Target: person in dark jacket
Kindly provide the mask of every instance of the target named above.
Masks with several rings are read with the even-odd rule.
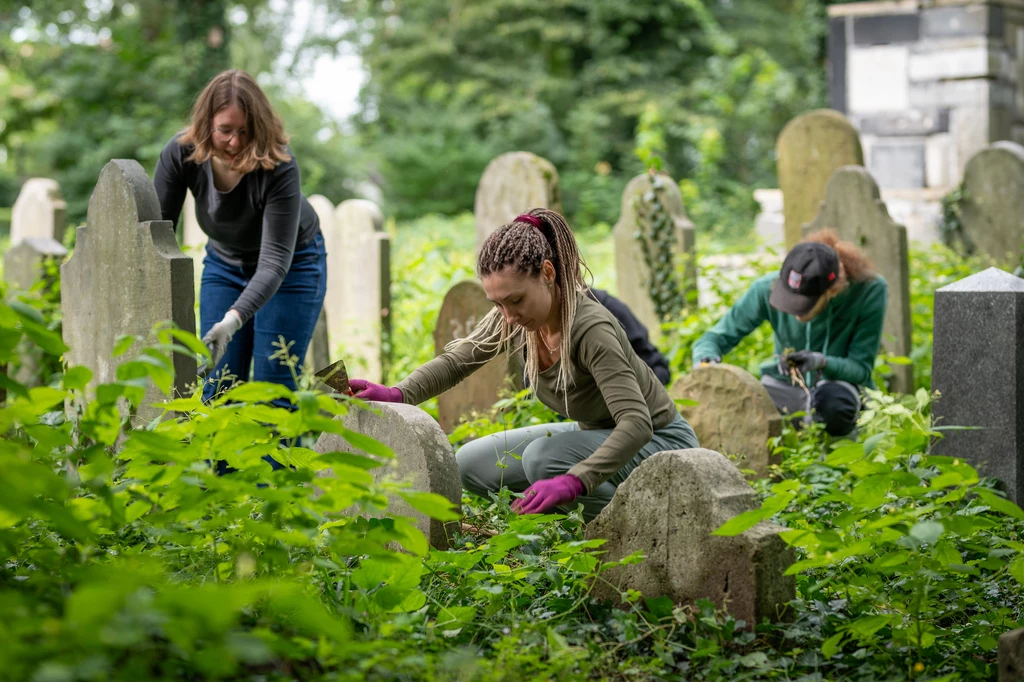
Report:
[[[692,351],[693,364],[716,363],[746,336],[767,320],[773,329],[775,356],[761,365],[761,381],[781,413],[803,412],[810,418],[823,422],[829,435],[844,436],[854,431],[861,406],[860,387],[874,388],[872,372],[879,351],[888,298],[887,284],[856,245],[839,240],[835,232],[825,230],[808,236],[787,254],[781,271],[758,279],[732,309],[694,344]],[[791,372],[798,371],[808,391],[794,382]]]
[[[590,292],[593,298],[611,312],[625,330],[630,343],[633,349],[637,354],[652,370],[662,385],[668,385],[671,380],[668,359],[650,342],[647,329],[623,302],[603,290],[591,288]]]

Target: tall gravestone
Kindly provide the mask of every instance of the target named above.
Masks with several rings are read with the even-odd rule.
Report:
[[[475,413],[487,413],[498,399],[508,377],[512,376],[514,385],[520,385],[519,363],[501,353],[456,386],[438,396],[438,420],[444,433],[450,433],[463,418]],[[494,307],[487,297],[482,285],[477,280],[467,280],[457,284],[448,291],[442,303],[434,333],[435,354],[443,354],[446,345],[456,339],[466,338],[476,326]]]
[[[171,221],[162,220],[159,202],[154,187],[139,163],[133,160],[112,160],[103,168],[88,205],[87,225],[77,228],[76,246],[71,258],[61,267],[63,328],[63,340],[70,349],[66,355],[68,364],[88,366],[93,372],[92,386],[116,380],[116,365],[138,353],[138,344],[120,358],[111,358],[116,339],[122,335],[137,335],[147,339],[156,323],[170,321],[185,331],[196,333],[193,260],[182,253],[178,246]],[[196,378],[196,359],[176,352],[173,357],[175,375],[174,390],[181,395]],[[159,400],[163,397],[155,387],[149,387],[144,404]],[[159,409],[141,407],[138,416],[147,419],[161,414]]]
[[[783,209],[785,224],[785,242],[787,250],[800,241],[802,225],[813,220],[825,195],[826,185],[834,171],[847,165],[863,165],[863,153],[857,131],[847,119],[837,111],[823,109],[809,112],[793,119],[785,126],[778,137],[776,149],[779,181],[783,196]]]
[[[620,594],[630,589],[639,591],[645,598],[669,597],[678,605],[691,605],[699,599],[709,599],[752,628],[765,618],[777,623],[787,603],[795,597],[795,578],[783,575],[796,558],[779,534],[786,529],[765,521],[735,537],[719,537],[710,534],[732,517],[759,507],[758,495],[732,463],[722,455],[706,448],[660,452],[645,460],[617,489],[611,503],[586,527],[586,540],[605,539],[603,561],[616,561],[640,551],[646,558],[641,562],[610,569],[595,586],[594,597],[621,601]]]
[[[769,439],[782,434],[782,417],[765,389],[755,377],[741,368],[725,364],[712,364],[697,367],[674,383],[669,392],[672,399],[698,403],[696,405],[684,404],[679,409],[692,427],[702,447],[728,455],[741,456],[737,466],[743,469],[753,469],[760,478],[768,477],[770,464],[778,463],[769,446]]]
[[[889,298],[883,332],[883,347],[894,355],[909,357],[912,350],[912,334],[909,283],[909,254],[906,228],[894,222],[880,196],[879,188],[869,172],[861,166],[848,166],[835,171],[827,185],[825,198],[815,219],[803,227],[803,236],[824,228],[831,228],[844,240],[854,243],[866,253],[888,284]],[[914,389],[913,368],[910,364],[894,366],[891,387],[894,392],[912,393]]]
[[[48,267],[58,267],[67,255],[67,249],[60,243],[53,239],[44,237],[27,237],[7,250],[4,256],[4,280],[10,284],[11,290],[26,292],[32,290],[37,283],[47,278]],[[18,369],[13,375],[14,380],[26,386],[35,385],[38,381],[38,373],[43,350],[25,338],[24,346],[19,353]]]
[[[653,189],[650,174],[644,173],[632,179],[623,192],[620,216],[613,230],[618,298],[623,301],[646,327],[653,343],[657,344],[661,337],[661,323],[649,291],[648,282],[651,276],[640,239],[648,239],[649,235],[641,229],[636,202]],[[676,284],[688,298],[696,298],[697,285],[694,226],[687,216],[678,184],[666,175],[662,175],[661,200],[673,222],[674,241],[672,257],[674,262],[683,266],[683,276]]]
[[[1024,146],[1004,140],[987,147],[973,156],[966,166],[963,181],[965,198],[961,205],[961,221],[964,234],[980,251],[1006,266],[1015,266],[1024,254]]]
[[[11,220],[10,243],[14,246],[29,237],[53,239],[58,242],[62,242],[65,228],[67,211],[66,204],[61,195],[59,184],[54,180],[46,178],[32,178],[24,183],[12,209]]]
[[[376,482],[390,480],[409,483],[415,491],[436,493],[451,501],[455,510],[460,511],[462,490],[459,471],[451,444],[433,419],[418,407],[399,403],[384,403],[372,402],[369,409],[353,407],[344,415],[337,417],[347,429],[370,437],[391,448],[395,455],[393,459],[378,459],[385,465],[371,470]],[[433,548],[447,550],[452,531],[458,528],[458,523],[439,521],[415,510],[401,496],[389,494],[389,512],[397,515],[413,517]],[[316,450],[321,454],[337,451],[367,454],[351,445],[341,436],[331,433],[323,433],[317,441]]]
[[[334,210],[330,243],[324,238],[328,253],[328,281],[325,305],[332,354],[340,351],[352,377],[378,382],[383,380],[385,360],[384,349],[390,334],[390,237],[383,229],[383,214],[377,205],[367,200],[351,199],[343,202]]]
[[[318,370],[331,363],[333,352],[331,342],[327,310],[332,305],[339,305],[341,296],[332,290],[344,281],[339,266],[341,245],[337,243],[337,235],[334,229],[334,217],[335,207],[331,201],[322,195],[316,194],[307,198],[316,213],[324,239],[327,256],[327,287],[323,307],[307,352],[306,362]],[[332,254],[332,249],[338,252]]]
[[[968,461],[983,474],[1001,479],[1015,503],[1024,503],[1024,337],[1024,280],[996,268],[990,268],[937,290],[935,294],[932,372],[932,387],[941,395],[931,409],[938,427],[981,427],[971,430],[949,430],[932,446],[935,453]]]
[[[561,198],[558,172],[550,161],[529,152],[508,152],[497,157],[490,162],[483,173],[476,192],[474,210],[476,225],[478,251],[488,236],[503,225],[509,223],[518,215],[534,208],[547,208],[561,213]]]

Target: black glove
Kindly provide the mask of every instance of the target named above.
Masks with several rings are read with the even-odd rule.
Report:
[[[698,365],[713,364],[719,364],[721,361],[721,357],[717,356],[704,356],[699,359]]]
[[[803,350],[787,354],[780,361],[780,371],[784,376],[788,374],[788,369],[791,365],[797,367],[801,373],[806,375],[808,372],[821,370],[827,365],[827,357],[821,352]]]

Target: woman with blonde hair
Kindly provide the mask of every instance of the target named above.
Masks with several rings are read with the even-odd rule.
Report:
[[[229,377],[247,380],[251,363],[253,380],[271,382],[295,388],[290,368],[273,356],[280,337],[290,344],[289,354],[304,357],[322,306],[326,288],[326,255],[317,215],[301,192],[299,170],[281,121],[256,81],[243,71],[233,70],[216,75],[205,87],[194,104],[189,125],[170,140],[162,151],[153,177],[164,219],[177,222],[188,189],[194,195],[198,224],[208,236],[200,293],[200,332],[211,353],[213,378],[204,388],[204,398],[230,385]]]
[[[591,520],[610,501],[616,489],[646,457],[661,451],[698,447],[697,439],[650,367],[634,351],[625,330],[612,313],[589,295],[583,274],[586,267],[569,226],[558,212],[536,208],[497,230],[483,243],[476,268],[489,299],[496,305],[467,338],[453,341],[443,353],[391,388],[359,380],[350,381],[359,399],[416,404],[447,391],[501,352],[514,353],[526,348],[526,371],[532,390],[542,403],[572,421],[532,426],[480,438],[461,447],[456,456],[464,488],[482,496],[503,487],[524,495],[513,504],[518,513],[541,513],[582,504],[584,519]]]
[[[888,299],[887,284],[856,245],[840,240],[832,230],[822,230],[807,237],[787,254],[780,272],[769,274],[754,282],[744,296],[707,332],[692,347],[693,364],[717,362],[765,320],[772,326],[776,356],[761,365],[761,381],[782,413],[804,412],[806,418],[824,422],[827,433],[839,437],[853,432],[860,412],[860,387],[874,387],[872,372],[879,349]],[[799,372],[807,391],[795,380],[792,372]]]

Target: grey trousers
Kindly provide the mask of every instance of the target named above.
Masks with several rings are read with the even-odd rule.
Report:
[[[611,429],[581,430],[576,422],[563,422],[525,427],[483,437],[462,446],[456,454],[463,488],[481,496],[504,487],[514,492],[522,492],[534,482],[567,473],[570,468],[595,452],[611,433]],[[700,447],[691,426],[678,414],[676,419],[666,427],[655,431],[652,439],[627,464],[608,480],[570,505],[572,510],[582,502],[584,519],[590,521],[611,501],[616,489],[641,462],[657,452]],[[559,509],[564,513],[570,509]]]

